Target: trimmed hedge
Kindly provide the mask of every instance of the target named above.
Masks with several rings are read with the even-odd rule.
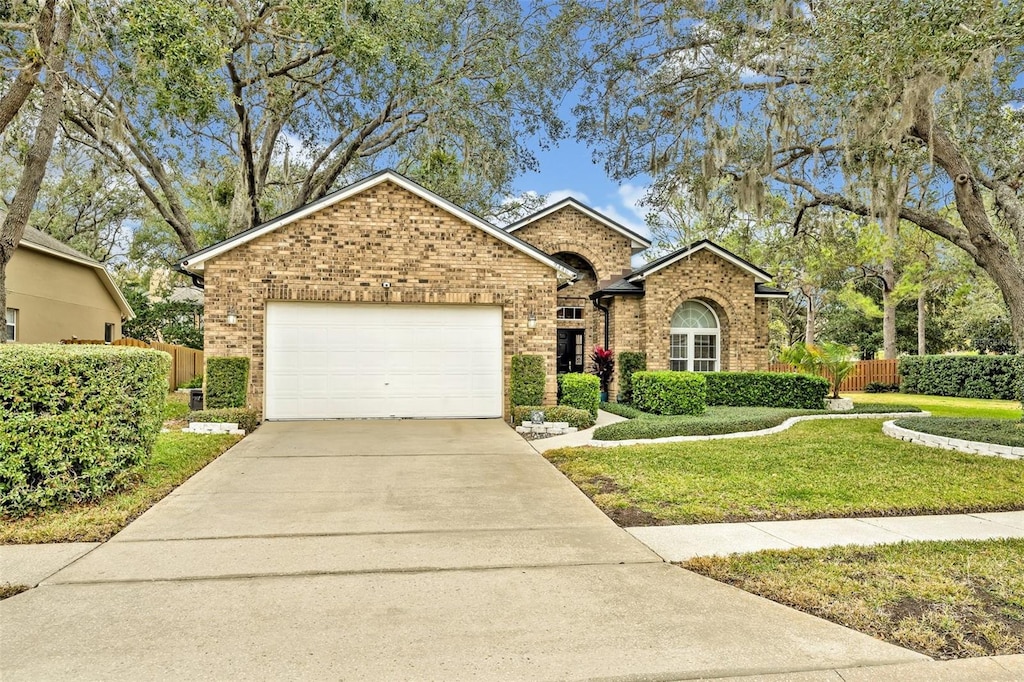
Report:
[[[559,405],[567,405],[578,409],[585,410],[595,418],[601,401],[601,387],[600,380],[596,375],[580,373],[568,373],[560,376],[559,381],[561,392]]]
[[[653,416],[627,404],[619,402],[620,403],[601,403],[600,409],[610,413],[630,419]]]
[[[561,405],[557,406],[518,406],[512,409],[512,417],[514,425],[519,425],[525,421],[531,421],[533,411],[542,411],[546,422],[567,422],[569,426],[581,429],[589,428],[595,424],[595,418],[589,411],[572,407],[568,405]]]
[[[543,355],[513,355],[511,359],[510,392],[510,402],[512,407],[527,405],[537,405],[542,403],[544,398],[546,374]]]
[[[123,486],[149,457],[163,421],[163,409],[171,360],[169,354],[155,350],[95,345],[12,345],[0,347],[0,514],[13,517],[73,503],[93,501]]]
[[[1024,356],[1018,355],[986,356],[913,356],[901,358],[899,365],[901,380],[900,390],[906,393],[987,399],[1021,400],[1024,389]]]
[[[662,415],[699,415],[705,411],[707,404],[707,386],[704,374],[689,372],[663,371],[638,371],[633,374],[633,405],[642,411]]]
[[[260,423],[259,416],[256,410],[245,408],[218,408],[191,412],[189,416],[189,422],[232,423],[237,423],[241,429],[251,434]]]
[[[206,359],[206,387],[204,395],[204,408],[209,409],[232,408],[242,408],[246,407],[249,376],[249,357],[211,357]]]
[[[941,417],[913,417],[896,420],[897,426],[938,436],[1015,447],[1024,447],[1024,426],[1018,421],[1007,419],[992,419]]]
[[[824,409],[824,400],[832,386],[826,378],[806,374],[761,372],[712,372],[703,374],[707,385],[707,405],[742,407],[771,407],[797,409]]]
[[[619,394],[617,398],[619,402],[632,402],[633,396],[633,390],[632,377],[635,372],[646,370],[646,354],[642,352],[624,351],[618,354],[619,380]]]

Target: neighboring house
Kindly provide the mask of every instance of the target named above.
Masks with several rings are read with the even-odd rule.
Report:
[[[548,368],[546,402],[555,402],[557,369],[584,370],[591,346],[603,343],[604,319],[590,299],[609,309],[608,332],[613,350],[647,350],[651,367],[668,368],[681,343],[691,355],[706,354],[707,336],[714,335],[714,369],[754,369],[767,365],[767,303],[756,295],[785,295],[762,287],[768,275],[710,243],[697,245],[634,272],[629,266],[630,255],[649,246],[649,241],[574,201],[562,202],[504,230],[451,203],[395,172],[384,171],[185,258],[179,266],[205,286],[205,345],[207,356],[250,356],[249,403],[268,419],[402,417],[496,417],[508,414],[508,380],[513,354],[541,354]],[[709,324],[687,305],[678,316],[675,310],[692,299],[714,311],[716,327],[698,327],[701,333],[682,341],[691,326]],[[565,330],[583,330],[577,345],[584,351],[567,358]],[[673,329],[673,315],[687,328]]]
[[[132,319],[134,313],[103,265],[37,229],[28,226],[6,270],[7,305],[6,316],[8,340],[21,343],[53,343],[72,338],[113,341],[121,337],[121,319]]]

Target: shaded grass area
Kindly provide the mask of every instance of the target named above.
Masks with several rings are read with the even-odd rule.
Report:
[[[843,393],[843,396],[853,399],[856,404],[885,403],[903,405],[913,405],[930,412],[936,417],[961,417],[1007,419],[1021,419],[1021,404],[1013,401],[964,398],[893,393],[872,394],[862,393]]]
[[[782,408],[710,406],[702,415],[685,415],[663,416],[646,413],[626,405],[614,405],[604,404],[601,409],[626,417],[631,421],[611,424],[596,429],[593,436],[594,440],[621,440],[723,434],[762,430],[778,426],[791,417],[807,415],[830,415],[835,413],[822,410],[802,410]],[[895,412],[917,412],[921,409],[912,406],[884,403],[870,403],[856,406],[853,410],[842,414],[853,414]]]
[[[1019,447],[1024,447],[1024,421],[1014,421],[1003,419],[991,419],[933,417],[929,418],[907,418],[896,420],[897,425],[909,429],[939,436]]]
[[[189,395],[173,392],[168,395],[164,405],[163,421],[177,421],[182,420],[190,413],[189,404]]]
[[[105,541],[238,441],[239,436],[186,434],[180,433],[162,433],[158,436],[151,459],[142,469],[129,487],[94,504],[77,505],[58,510],[52,510],[15,520],[3,519],[0,523],[0,544],[48,543],[60,542]]]
[[[1024,462],[991,458],[920,446],[883,436],[880,418],[852,420],[825,420],[800,423],[781,433],[764,437],[613,447],[581,447],[552,450],[543,454],[621,525],[645,525],[863,516],[902,515],[1024,509]]]
[[[1003,540],[905,543],[867,547],[845,547],[781,551],[773,550],[727,557],[698,558],[682,563],[683,567],[884,640],[941,659],[1024,653],[1024,539]]]

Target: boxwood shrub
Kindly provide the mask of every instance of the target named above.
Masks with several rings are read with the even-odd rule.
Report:
[[[632,403],[632,377],[635,372],[646,370],[646,354],[642,352],[625,351],[618,353],[619,383],[619,393],[617,399],[619,402]]]
[[[0,348],[0,515],[15,517],[68,504],[95,500],[128,483],[136,468],[147,460],[161,427],[171,359],[167,353],[155,350],[95,345],[6,345]]]
[[[751,407],[770,407],[824,410],[824,400],[830,389],[830,382],[824,378],[807,374],[760,372],[713,372],[704,374],[707,386],[707,404],[718,406]]]
[[[984,356],[932,356],[901,357],[899,368],[901,379],[900,390],[906,393],[988,399],[1021,400],[1024,387],[1024,356],[1018,355]]]
[[[596,375],[579,373],[566,373],[559,376],[560,390],[561,396],[559,401],[560,405],[567,405],[578,409],[585,410],[595,418],[600,404],[601,396],[600,380]]]
[[[545,421],[552,422],[567,422],[569,426],[581,429],[589,428],[595,424],[595,418],[589,411],[565,405],[556,406],[519,406],[512,409],[513,424],[518,425],[525,421],[531,421],[534,410],[543,412]]]
[[[543,355],[513,355],[511,359],[510,392],[510,401],[512,406],[535,405],[541,404],[544,399],[546,374]]]
[[[707,404],[707,388],[705,375],[691,372],[661,371],[638,371],[633,374],[633,405],[642,411],[662,415],[678,415],[682,414],[697,415],[703,413]]]
[[[231,408],[242,408],[246,407],[249,376],[249,357],[215,357],[206,358],[206,387],[204,397],[204,407],[208,409]]]
[[[219,408],[190,412],[189,417],[189,422],[228,423],[237,423],[241,429],[247,433],[252,433],[260,423],[259,416],[256,410],[245,408]]]

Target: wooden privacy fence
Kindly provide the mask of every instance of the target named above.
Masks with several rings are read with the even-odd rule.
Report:
[[[171,355],[172,361],[168,379],[170,391],[188,382],[195,377],[203,373],[204,363],[204,352],[202,351],[178,345],[156,342],[150,343],[130,338],[121,338],[109,344],[115,346],[125,346],[161,350]],[[106,345],[105,341],[97,340],[69,339],[60,341],[64,344]]]
[[[866,385],[873,382],[898,385],[900,381],[898,370],[898,358],[889,360],[866,360],[858,361],[856,369],[841,384],[840,391],[863,391]],[[793,367],[784,363],[771,363],[768,371],[777,372],[788,372],[795,371]]]

